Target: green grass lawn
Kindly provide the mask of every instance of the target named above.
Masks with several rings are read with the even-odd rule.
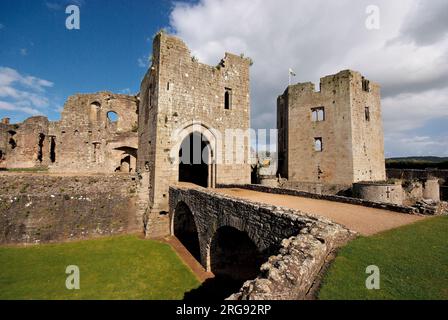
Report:
[[[0,247],[0,299],[168,299],[182,299],[185,293],[199,286],[199,282],[190,270],[168,245],[154,241],[142,240],[135,236],[120,236],[109,238],[60,244],[43,245],[30,247]],[[68,290],[65,286],[67,276],[65,272],[67,265],[77,265],[80,270],[80,290]]]
[[[322,287],[319,293],[319,299],[371,299],[414,300],[427,299],[444,300],[448,299],[448,217],[438,217],[367,238],[360,238],[352,242],[342,249],[324,279]],[[366,268],[371,265],[377,265],[380,270],[380,290],[367,290],[365,284],[367,277]]]

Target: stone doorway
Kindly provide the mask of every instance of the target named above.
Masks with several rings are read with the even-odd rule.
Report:
[[[202,134],[194,132],[185,138],[182,143],[179,152],[179,175],[178,180],[181,182],[189,182],[204,187],[209,187],[210,167],[211,160],[210,143]]]

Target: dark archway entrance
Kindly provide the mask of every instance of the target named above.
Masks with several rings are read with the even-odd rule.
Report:
[[[185,203],[182,202],[178,204],[174,213],[173,224],[173,229],[174,235],[187,249],[198,262],[201,262],[200,247],[198,233],[192,212]]]
[[[206,138],[201,133],[193,133],[184,139],[181,145],[179,152],[179,182],[189,182],[204,187],[209,187],[209,167],[211,156],[210,149],[210,145]]]

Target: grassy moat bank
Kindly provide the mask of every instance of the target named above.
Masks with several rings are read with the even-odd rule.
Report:
[[[333,299],[342,300],[363,299],[398,300],[448,300],[448,217],[437,217],[386,232],[372,237],[360,238],[350,243],[340,251],[325,277],[319,295],[319,299]],[[367,277],[366,268],[372,265],[378,266],[380,273],[380,290],[368,290],[365,285]]]
[[[182,299],[185,293],[197,288],[200,284],[192,272],[179,258],[169,245],[154,241],[140,239],[136,236],[119,236],[108,238],[58,244],[49,244],[27,247],[0,247],[0,299],[124,299],[173,300]],[[78,266],[80,271],[80,290],[67,290],[66,285],[66,280],[69,275],[64,272],[69,265]]]

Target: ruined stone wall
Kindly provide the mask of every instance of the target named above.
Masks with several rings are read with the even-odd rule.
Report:
[[[356,198],[362,199],[375,202],[389,203],[399,205],[403,205],[405,197],[405,193],[401,184],[390,184],[368,183],[355,183],[353,186],[353,196]]]
[[[46,117],[39,116],[26,119],[23,123],[3,125],[0,128],[1,134],[1,138],[3,142],[1,147],[3,155],[3,159],[1,162],[1,168],[30,168],[48,166],[48,161],[49,147],[47,142],[49,126],[49,122]]]
[[[305,83],[289,86],[283,95],[278,98],[278,117],[284,121],[278,121],[280,133],[285,131],[287,135],[279,133],[280,159],[279,173],[293,182],[300,182],[348,185],[354,182],[363,181],[379,181],[385,179],[384,151],[379,86],[364,79],[359,73],[347,70],[321,79],[320,91],[316,92],[313,83]],[[323,108],[324,112],[320,119],[316,119],[312,112]],[[323,151],[315,151],[315,139],[320,139]]]
[[[202,134],[208,142],[211,149],[211,162],[209,166],[208,185],[213,187],[215,183],[250,183],[249,145],[251,140],[243,134],[237,134],[240,145],[229,152],[231,156],[243,155],[242,163],[236,164],[230,159],[224,163],[216,163],[218,159],[225,159],[224,150],[229,146],[223,137],[226,129],[240,129],[243,133],[250,127],[249,84],[249,74],[250,60],[227,53],[222,61],[216,67],[199,63],[191,54],[185,43],[175,37],[160,33],[154,40],[153,64],[143,80],[141,88],[141,99],[140,118],[144,120],[143,128],[140,134],[139,170],[149,172],[149,204],[151,213],[148,217],[148,234],[155,236],[168,234],[169,222],[164,214],[168,209],[168,187],[179,180],[179,166],[178,161],[180,144],[191,132]],[[225,110],[225,92],[230,92],[230,108]]]
[[[60,241],[89,238],[99,236],[142,231],[135,215],[135,198],[138,186],[138,180],[137,176],[122,175],[72,176],[63,176],[44,174],[15,174],[1,173],[0,178],[0,243],[32,243]]]
[[[111,173],[116,171],[129,172],[135,172],[136,164],[138,141],[137,131],[138,127],[137,119],[138,101],[136,97],[105,92],[95,94],[75,95],[70,97],[66,103],[62,112],[61,119],[54,127],[51,133],[55,140],[55,161],[51,165],[51,170],[59,172],[78,172]],[[110,114],[114,112],[119,120],[115,121]]]
[[[6,168],[6,157],[9,152],[10,147],[9,142],[10,134],[8,133],[12,128],[12,126],[7,123],[0,122],[0,168]]]
[[[92,173],[135,172],[137,167],[136,160],[137,156],[138,138],[137,134],[138,126],[137,120],[138,114],[138,98],[130,96],[101,92],[102,93],[77,95],[71,96],[65,104],[60,121],[51,122],[45,117],[32,117],[19,124],[0,124],[0,149],[2,153],[2,160],[0,160],[0,168],[25,168],[48,167],[51,172]],[[118,121],[111,121],[108,116],[112,112],[117,113]]]
[[[388,179],[398,179],[408,181],[419,181],[423,182],[427,180],[434,180],[435,178],[439,180],[440,187],[439,192],[439,196],[441,200],[446,201],[448,200],[448,170],[430,169],[425,170],[411,169],[390,169],[390,168],[386,170]],[[437,198],[437,191],[433,189],[432,196],[428,196],[431,198]]]

